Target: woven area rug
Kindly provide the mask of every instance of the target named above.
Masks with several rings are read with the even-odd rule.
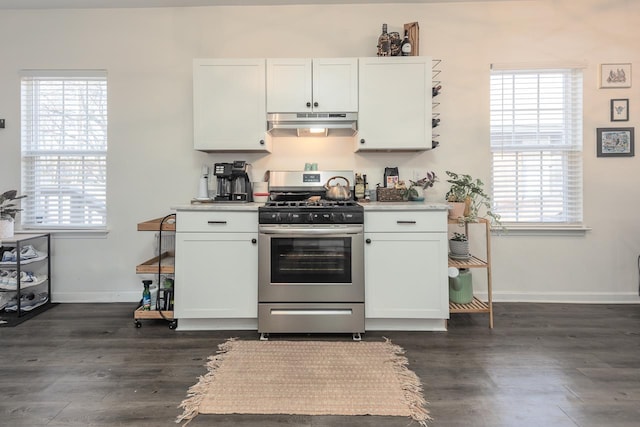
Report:
[[[231,339],[220,345],[217,354],[209,357],[208,371],[188,392],[188,397],[178,406],[185,411],[175,422],[186,421],[185,425],[198,414],[263,414],[407,416],[425,426],[429,417],[419,378],[407,366],[408,362],[402,348],[389,342],[269,341],[246,341]]]

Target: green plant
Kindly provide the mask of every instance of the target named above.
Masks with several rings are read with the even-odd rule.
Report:
[[[26,197],[27,195],[17,196],[17,190],[9,190],[0,195],[0,219],[8,220],[6,219],[14,220],[17,212],[21,211],[13,201]]]
[[[467,241],[468,239],[466,235],[467,234],[462,233],[454,232],[452,238],[451,236],[450,240],[455,241]]]
[[[484,183],[479,179],[475,179],[467,174],[459,174],[449,171],[445,171],[449,178],[447,182],[451,184],[450,188],[445,196],[447,201],[452,202],[463,202],[468,203],[468,210],[465,214],[464,221],[474,221],[478,218],[479,212],[482,207],[486,208],[486,215],[495,223],[500,224],[500,216],[491,211],[491,200],[488,194],[484,190]]]
[[[423,190],[432,187],[438,179],[435,172],[431,171],[427,172],[426,176],[416,181],[410,180],[410,187],[404,190],[402,194],[404,198],[409,200],[418,198],[420,195],[417,190],[417,187],[421,187]]]

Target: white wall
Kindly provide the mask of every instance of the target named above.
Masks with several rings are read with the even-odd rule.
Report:
[[[585,222],[593,231],[577,236],[494,236],[493,247],[495,300],[611,301],[638,302],[637,258],[640,253],[640,223],[633,218],[638,210],[638,158],[595,158],[595,128],[613,126],[609,121],[609,99],[630,98],[631,120],[623,126],[635,126],[640,116],[637,81],[632,89],[597,89],[599,63],[640,63],[638,44],[640,33],[633,19],[640,16],[640,2],[616,0],[561,0],[537,1],[309,6],[277,6],[80,10],[3,10],[0,14],[0,39],[4,41],[0,66],[0,117],[6,119],[7,127],[0,131],[0,189],[20,188],[19,70],[28,68],[107,69],[109,76],[109,138],[108,189],[109,234],[102,236],[58,234],[53,241],[53,301],[138,301],[141,277],[135,275],[135,265],[150,256],[153,249],[153,233],[136,232],[136,223],[168,213],[170,206],[186,203],[196,194],[200,165],[243,158],[252,162],[254,178],[260,178],[266,169],[300,169],[308,160],[328,169],[348,168],[367,172],[373,184],[381,178],[383,166],[399,166],[405,178],[434,169],[444,180],[445,170],[469,173],[490,182],[490,161],[488,145],[488,76],[490,63],[584,63],[584,190]],[[390,31],[400,31],[404,23],[416,21],[420,23],[420,53],[442,59],[441,147],[422,154],[352,153],[350,140],[275,140],[272,155],[206,154],[192,150],[191,60],[197,57],[316,57],[373,56],[381,24],[388,23]],[[431,198],[441,200],[448,186],[443,181],[436,186]],[[631,206],[622,210],[619,201]]]

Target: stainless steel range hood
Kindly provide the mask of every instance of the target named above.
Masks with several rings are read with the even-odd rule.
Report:
[[[268,131],[273,137],[304,137],[327,136],[345,136],[349,137],[355,135],[357,131],[357,113],[267,113]]]

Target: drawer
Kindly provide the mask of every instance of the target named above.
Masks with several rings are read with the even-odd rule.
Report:
[[[410,233],[421,232],[447,232],[447,211],[410,211],[404,212],[400,211],[380,212],[381,211],[369,212],[365,211],[364,232],[406,232]]]
[[[178,212],[176,220],[176,232],[257,232],[258,228],[258,215],[257,211],[228,211],[187,212]]]

